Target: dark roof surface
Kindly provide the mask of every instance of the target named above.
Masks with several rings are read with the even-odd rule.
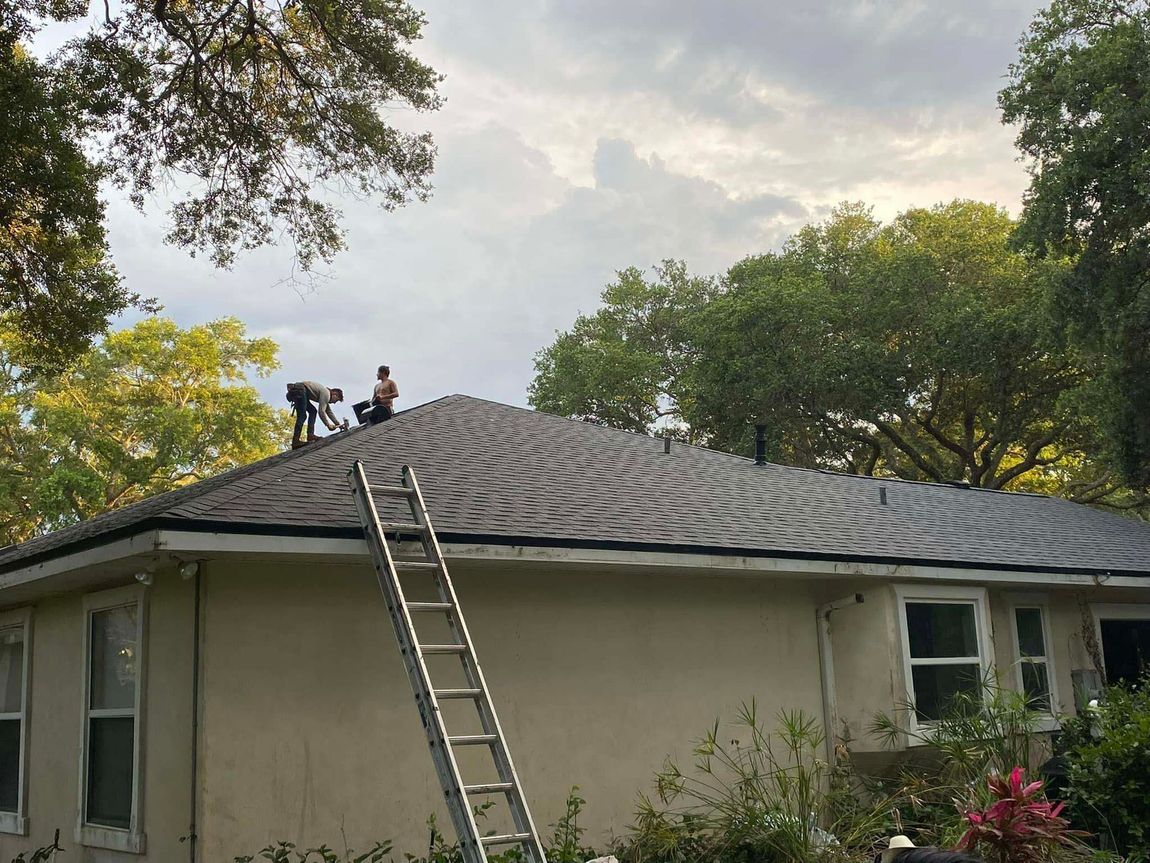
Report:
[[[667,455],[661,440],[455,394],[401,413],[387,423],[360,428],[99,517],[0,552],[0,571],[157,526],[196,530],[338,536],[361,536],[345,475],[355,459],[363,459],[373,482],[395,484],[402,464],[414,466],[435,525],[444,540],[675,550],[822,559],[929,563],[1003,569],[1150,574],[1150,525],[1054,498],[861,477],[773,465],[755,466],[747,459],[675,442]],[[879,487],[885,487],[887,504],[880,503]]]

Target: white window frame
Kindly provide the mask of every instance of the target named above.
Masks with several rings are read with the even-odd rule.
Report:
[[[1105,665],[1105,650],[1103,644],[1101,624],[1102,620],[1145,620],[1150,621],[1150,604],[1142,603],[1091,603],[1090,608],[1092,615],[1097,645]]]
[[[1045,653],[1043,660],[1046,668],[1051,710],[1047,713],[1040,714],[1038,730],[1051,731],[1061,728],[1057,717],[1059,701],[1057,679],[1057,668],[1054,660],[1050,610],[1048,598],[1044,595],[1024,594],[1009,594],[1005,597],[1009,604],[1011,643],[1011,654],[1013,662],[1015,683],[1018,692],[1025,693],[1025,685],[1022,668],[1025,659],[1022,655],[1017,624],[1016,609],[1036,609],[1040,611]]]
[[[142,584],[85,595],[83,602],[83,664],[82,739],[79,774],[79,809],[75,834],[76,842],[85,846],[141,854],[146,851],[146,836],[143,830],[143,763],[144,713],[146,681],[148,614],[147,590]],[[93,613],[133,605],[137,605],[138,651],[135,703],[131,713],[134,717],[132,804],[129,829],[124,829],[86,823],[87,770],[89,749],[91,666],[91,624]],[[100,711],[103,715],[130,714],[126,711]]]
[[[964,659],[978,660],[983,677],[994,670],[993,649],[991,635],[989,606],[986,588],[977,587],[913,584],[915,585],[895,585],[896,612],[900,637],[905,687],[908,702],[913,705],[916,701],[913,685],[913,665],[935,665],[958,664]],[[912,660],[910,653],[909,634],[906,617],[906,607],[908,603],[973,605],[975,612],[976,638],[980,653],[979,657]],[[918,721],[917,709],[910,709],[908,721],[911,731],[929,730],[935,723]],[[911,738],[912,745],[927,742]]]
[[[17,714],[0,714],[3,719],[20,719],[20,740],[17,812],[0,812],[0,833],[26,836],[28,832],[27,806],[29,774],[27,769],[32,657],[32,620],[31,607],[0,613],[0,630],[22,628],[24,639],[22,670],[22,710]]]

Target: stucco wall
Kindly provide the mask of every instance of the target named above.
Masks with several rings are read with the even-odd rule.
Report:
[[[741,700],[755,697],[768,717],[782,707],[799,707],[817,716],[820,702],[811,585],[800,582],[576,572],[477,571],[457,564],[452,570],[485,673],[540,830],[558,818],[568,787],[577,783],[588,802],[585,820],[592,842],[625,828],[634,810],[637,791],[650,790],[652,774],[670,753],[680,757],[717,717],[732,718]],[[451,834],[408,684],[373,575],[367,567],[309,569],[237,563],[210,566],[206,594],[204,677],[203,818],[204,860],[224,860],[274,839],[361,846],[371,838],[393,838],[401,850],[421,851],[428,841],[423,821],[434,811]]]
[[[73,839],[77,820],[80,760],[83,732],[82,698],[84,657],[82,593],[44,599],[34,605],[32,615],[32,654],[28,749],[28,803],[29,837],[0,835],[0,859],[8,860],[18,852],[50,843],[54,831],[59,827],[62,844],[67,850],[60,860],[93,863],[130,860],[171,862],[187,859],[187,849],[178,838],[188,832],[191,792],[189,744],[191,733],[192,588],[172,571],[162,571],[149,591],[147,668],[149,672],[142,744],[144,812],[147,854],[139,855],[84,848]]]

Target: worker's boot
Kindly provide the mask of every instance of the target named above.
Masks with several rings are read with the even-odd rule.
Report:
[[[302,447],[311,442],[311,439],[306,440],[302,440],[298,437],[292,439],[291,447],[293,450],[298,449]]]

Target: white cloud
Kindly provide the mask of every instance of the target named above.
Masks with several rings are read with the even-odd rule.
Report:
[[[991,199],[1015,209],[1026,180],[995,109],[995,95],[1019,34],[1038,3],[983,0],[959,5],[911,2],[766,3],[738,0],[721,3],[492,0],[483,4],[430,2],[427,38],[416,50],[449,77],[443,87],[448,103],[437,116],[397,114],[397,122],[434,131],[440,152],[433,199],[389,215],[364,202],[345,202],[350,251],[339,258],[329,279],[303,298],[276,282],[289,272],[290,249],[260,250],[224,274],[162,245],[162,217],[142,218],[118,202],[109,208],[114,255],[134,290],[155,295],[185,324],[231,313],[280,342],[285,369],[262,388],[277,403],[286,380],[313,377],[366,394],[378,362],[390,362],[407,406],[457,391],[523,404],[533,354],[580,311],[593,311],[600,290],[619,268],[684,257],[695,272],[718,273],[745,254],[776,248],[791,231],[843,199],[867,199],[881,215],[958,196]]]

